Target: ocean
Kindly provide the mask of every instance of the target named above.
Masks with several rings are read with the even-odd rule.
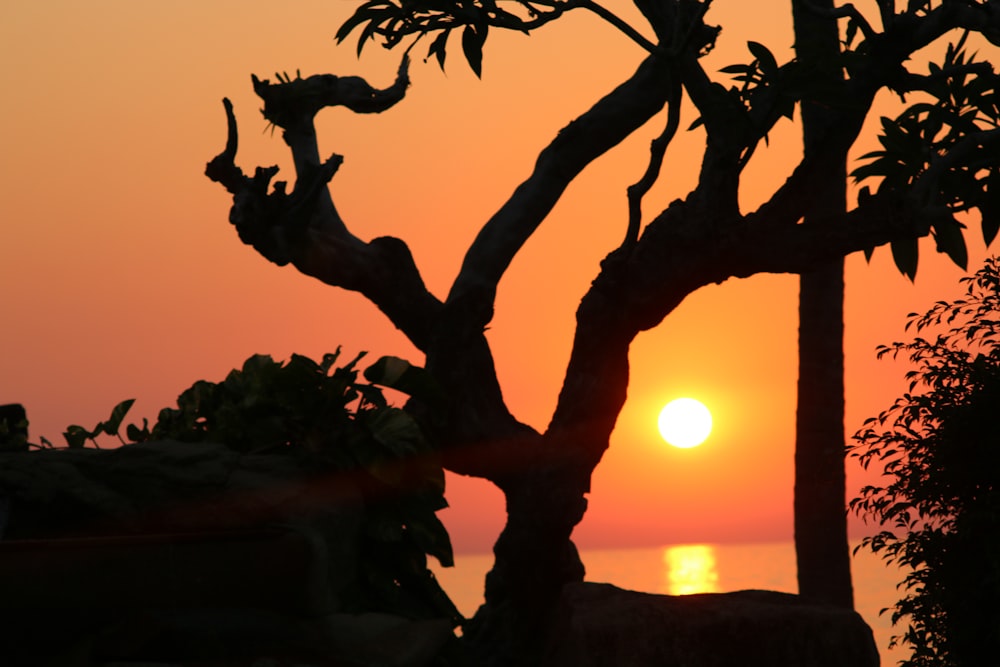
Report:
[[[581,550],[581,556],[586,568],[588,581],[611,583],[621,588],[645,592],[678,595],[703,592],[722,592],[749,589],[764,589],[792,593],[797,593],[794,544],[790,542],[742,544],[696,544],[612,550]],[[873,630],[883,666],[892,666],[907,656],[907,648],[888,649],[890,637],[903,631],[902,627],[892,628],[889,611],[880,615],[880,610],[891,606],[900,596],[895,586],[902,580],[902,572],[864,549],[853,557],[852,571],[856,609]],[[470,617],[482,602],[484,577],[492,564],[492,554],[456,554],[454,568],[432,567],[442,585],[463,614]]]

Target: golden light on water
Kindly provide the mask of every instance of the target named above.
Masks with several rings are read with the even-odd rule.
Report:
[[[667,593],[671,595],[718,592],[718,573],[714,548],[709,545],[683,545],[664,548],[663,553]]]

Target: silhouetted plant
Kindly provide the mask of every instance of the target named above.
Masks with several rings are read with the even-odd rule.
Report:
[[[991,64],[966,53],[965,47],[969,33],[965,31],[957,42],[949,45],[941,63],[929,63],[928,75],[912,77],[909,90],[926,93],[929,98],[912,104],[895,119],[881,117],[880,149],[861,156],[868,162],[851,172],[857,182],[872,177],[882,177],[876,192],[898,191],[907,192],[924,206],[941,208],[949,213],[935,221],[931,230],[938,250],[945,253],[963,269],[967,267],[968,256],[961,223],[953,216],[974,209],[979,210],[983,237],[987,245],[996,237],[1000,224],[1000,173],[995,169],[996,149],[991,144],[1000,132],[1000,77]],[[912,280],[917,271],[918,247],[916,238],[895,239],[890,245],[898,269]],[[863,187],[858,201],[871,196],[868,187]],[[870,258],[872,249],[865,252]]]
[[[447,392],[448,401],[421,409],[451,471],[491,481],[504,493],[508,520],[494,547],[495,563],[485,585],[485,603],[463,636],[488,665],[540,664],[563,585],[583,580],[584,570],[571,536],[586,510],[592,472],[607,449],[628,392],[630,344],[639,333],[653,328],[699,287],[759,273],[802,273],[856,251],[892,243],[898,266],[911,277],[916,267],[916,239],[933,233],[940,249],[962,264],[966,257],[955,213],[977,207],[986,219],[997,189],[984,176],[997,172],[1000,141],[994,109],[996,75],[988,64],[968,62],[957,43],[944,63],[924,75],[911,68],[913,54],[965,30],[1000,46],[1000,17],[992,2],[879,2],[874,22],[850,4],[796,0],[792,8],[842,25],[845,39],[820,57],[780,61],[760,42],[749,43],[751,63],[727,67],[721,76],[706,69],[700,58],[713,49],[722,28],[706,22],[711,0],[635,0],[627,23],[592,0],[553,0],[500,3],[490,0],[371,0],[360,4],[336,33],[338,42],[358,33],[358,48],[371,41],[404,51],[394,83],[381,90],[359,77],[327,75],[252,81],[268,121],[278,127],[295,163],[294,182],[274,181],[278,167],[258,167],[247,174],[236,163],[239,133],[233,104],[224,99],[227,127],[225,148],[208,163],[205,173],[234,197],[229,219],[240,239],[277,266],[290,266],[331,286],[357,292],[373,304],[425,355],[424,364]],[[344,159],[338,153],[322,159],[314,118],[321,108],[343,106],[358,113],[382,112],[403,101],[409,85],[409,55],[418,41],[429,45],[426,57],[444,65],[447,48],[459,48],[479,76],[488,32],[505,29],[529,32],[575,9],[587,10],[616,27],[649,53],[635,71],[560,130],[539,153],[532,172],[471,238],[454,281],[440,295],[431,290],[405,240],[387,235],[363,240],[328,187]],[[543,224],[566,189],[589,164],[658,117],[666,116],[632,185],[623,188],[627,206],[621,244],[611,244],[579,306],[570,357],[551,419],[543,431],[527,426],[509,409],[488,337],[501,282],[525,244]],[[888,182],[863,190],[856,206],[831,208],[813,195],[830,187],[834,167],[839,188],[844,185],[848,155],[882,91],[936,95],[943,84],[950,96],[938,110],[913,110],[921,138],[932,142],[918,166],[910,161],[911,142],[897,142],[897,123],[884,125],[886,159],[855,177],[879,176]],[[779,119],[794,116],[794,107],[820,109],[823,120],[798,161],[755,211],[742,207],[743,171]],[[696,108],[693,129],[705,137],[700,163],[672,167],[697,171],[697,183],[686,196],[650,210],[645,198],[661,174],[667,148],[681,126],[684,100]],[[817,20],[796,33],[796,44],[812,43],[818,36]],[[839,441],[832,461],[842,468],[844,448]],[[918,168],[896,179],[893,165]],[[975,118],[966,113],[967,102],[978,108]],[[614,225],[613,216],[592,223]],[[951,89],[970,93],[961,100]],[[816,75],[835,68],[837,76]]]
[[[875,461],[884,467],[885,486],[866,486],[851,504],[853,511],[880,524],[885,529],[861,543],[888,561],[910,568],[900,586],[906,595],[892,607],[892,623],[908,620],[907,630],[891,642],[911,646],[912,654],[903,664],[912,667],[992,664],[1000,653],[1000,557],[995,545],[1000,529],[1000,450],[997,446],[996,418],[1000,400],[1000,261],[992,257],[976,275],[961,279],[968,286],[964,297],[951,302],[939,301],[924,315],[911,314],[907,326],[919,333],[935,333],[935,337],[916,336],[912,342],[879,347],[878,355],[906,356],[916,367],[906,374],[910,388],[889,409],[865,422],[852,452],[866,468]]]
[[[28,449],[27,436],[28,423],[24,409],[20,404],[0,405],[0,451],[18,451]]]
[[[365,503],[359,549],[360,577],[347,605],[355,611],[384,611],[412,617],[447,617],[457,624],[463,619],[426,566],[429,554],[446,567],[454,565],[450,537],[435,512],[446,507],[443,470],[435,451],[412,416],[400,408],[389,405],[378,384],[417,396],[431,405],[440,399],[439,390],[424,370],[396,357],[382,357],[363,373],[371,383],[359,382],[357,365],[364,352],[342,367],[335,367],[339,351],[325,355],[320,363],[298,354],[283,364],[265,355],[254,355],[219,383],[200,380],[179,395],[176,408],[163,408],[151,429],[145,419],[142,426],[128,425],[125,432],[131,442],[162,440],[218,443],[245,454],[267,453],[291,456],[302,461],[304,470],[326,475],[335,485],[339,473],[358,487]],[[90,430],[74,425],[64,434],[69,448],[80,448],[89,442],[96,446],[99,435],[115,436],[125,443],[119,432],[134,399],[117,404],[108,420]]]

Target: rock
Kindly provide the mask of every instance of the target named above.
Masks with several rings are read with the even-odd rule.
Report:
[[[450,623],[444,619],[411,620],[400,616],[377,613],[349,614],[339,613],[320,616],[294,616],[256,608],[203,608],[179,610],[162,609],[131,617],[128,623],[119,623],[113,630],[102,633],[95,653],[121,661],[141,656],[165,663],[246,665],[256,657],[282,658],[276,665],[284,667],[287,659],[296,656],[308,662],[341,667],[428,667],[449,640],[454,638]]]
[[[76,449],[0,453],[0,494],[11,500],[7,539],[32,539],[69,536],[139,532],[140,524],[147,524],[167,508],[175,511],[186,504],[220,494],[239,461],[239,456],[220,445],[206,443],[152,442],[110,450]],[[200,511],[190,513],[195,520],[204,521],[215,516],[201,505]]]
[[[632,592],[608,584],[584,583],[568,585],[564,590],[545,659],[541,662],[548,667],[746,667],[879,667],[879,657],[871,630],[856,612],[807,603],[794,595],[769,591],[742,591],[730,593],[671,596]]]
[[[91,658],[120,663],[237,664],[228,660],[303,656],[339,666],[424,667],[454,638],[450,619],[415,620],[388,614],[357,614],[365,504],[355,475],[314,468],[299,458],[278,454],[241,454],[218,444],[164,441],[135,444],[113,450],[51,450],[0,453],[0,507],[9,502],[9,531],[0,545],[0,588],[4,613],[14,618],[3,629],[18,640],[0,647],[0,664],[26,664],[43,654],[50,665],[92,665]]]
[[[361,503],[359,491],[347,476],[323,477],[302,468],[293,457],[278,455],[242,455],[220,444],[154,441],[108,450],[82,449],[0,453],[0,496],[10,500],[8,539],[29,539],[243,528],[271,523],[326,520],[332,515],[355,515]],[[345,536],[337,526],[332,545]]]
[[[54,540],[23,540],[0,542],[0,582],[5,608],[26,611],[75,610],[77,614],[128,615],[124,610],[151,608],[254,607],[305,615],[332,613],[337,593],[330,589],[328,555],[319,532],[303,526],[274,527],[269,529]]]
[[[394,615],[375,613],[359,614],[335,614],[326,618],[326,634],[334,648],[333,654],[349,665],[378,665],[386,667],[423,667],[430,664],[448,641],[454,637],[450,623],[444,619],[410,620]]]

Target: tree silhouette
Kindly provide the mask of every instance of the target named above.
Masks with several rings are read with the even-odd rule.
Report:
[[[853,593],[847,532],[844,418],[844,354],[843,350],[844,268],[843,258],[834,258],[801,273],[799,300],[799,355],[795,447],[794,528],[799,594],[810,599],[853,609]],[[831,92],[846,85],[840,64],[841,42],[832,0],[822,0],[811,5],[793,2],[793,19],[796,36],[796,58]],[[846,191],[847,170],[846,155],[823,166],[827,174],[825,186],[813,193],[812,205],[803,220],[806,224],[844,215],[847,210]],[[822,103],[803,101],[800,108],[805,154],[819,146],[835,117]]]
[[[798,404],[796,435],[795,531],[800,594],[845,607],[853,606],[845,513],[843,344],[843,262],[839,260],[801,274],[800,305]],[[996,98],[991,93],[995,83],[990,66],[972,61],[962,48],[970,34],[966,31],[957,44],[949,47],[941,65],[932,64],[930,75],[922,78],[907,73],[908,85],[896,92],[920,92],[929,97],[909,107],[895,122],[883,118],[883,150],[864,156],[877,159],[853,172],[858,179],[874,174],[887,178],[883,185],[898,187],[914,184],[914,176],[925,174],[929,155],[949,149],[959,135],[973,146],[996,126]],[[832,2],[815,0],[811,3],[793,2],[797,35],[802,27],[810,36],[796,42],[799,59],[806,65],[810,57],[817,65],[814,73],[836,85],[843,72],[820,69],[842,57]],[[936,194],[924,193],[958,212],[975,206],[981,209],[983,234],[988,244],[996,233],[989,184],[993,179],[986,162],[961,170],[938,182]],[[816,192],[814,203],[818,215],[847,211],[841,184],[846,178],[846,165],[829,165],[831,182],[836,188]],[[967,268],[967,252],[957,223],[934,229],[938,247],[963,269]],[[898,269],[912,280],[916,274],[917,254],[913,239],[892,243]],[[806,152],[818,133],[811,127],[822,124],[825,110],[803,103],[802,118]],[[848,23],[846,47],[863,24],[860,16]],[[887,5],[880,14],[883,22],[895,20]],[[807,21],[827,23],[805,27]]]
[[[441,406],[409,406],[439,442],[447,469],[493,481],[506,496],[507,523],[494,548],[495,564],[486,581],[485,604],[464,630],[469,641],[498,665],[536,662],[562,585],[582,579],[584,570],[570,536],[586,510],[591,474],[605,452],[628,389],[630,344],[638,333],[656,326],[691,293],[705,285],[764,272],[800,273],[854,252],[892,243],[897,257],[904,256],[919,237],[934,233],[940,249],[954,254],[962,232],[952,209],[974,207],[987,211],[986,200],[942,200],[942,188],[959,173],[972,173],[972,186],[984,192],[981,171],[997,168],[997,130],[964,128],[954,142],[928,155],[925,168],[902,179],[885,176],[875,193],[865,190],[857,205],[845,213],[813,216],[812,195],[828,185],[830,164],[843,164],[880,90],[908,92],[923,82],[903,67],[912,54],[957,28],[978,32],[1000,44],[1000,15],[994,2],[913,2],[899,12],[883,1],[880,32],[850,5],[832,12],[859,39],[837,59],[846,76],[841,86],[824,86],[800,60],[779,64],[766,47],[751,41],[752,63],[725,68],[721,84],[699,62],[714,45],[721,29],[705,22],[710,3],[693,0],[635,0],[646,24],[641,31],[590,0],[497,3],[492,0],[371,0],[361,5],[338,33],[339,40],[360,30],[359,50],[371,39],[410,50],[426,36],[429,55],[444,63],[450,36],[457,31],[466,61],[480,74],[483,46],[491,28],[529,32],[576,8],[594,12],[649,52],[636,71],[560,131],[539,154],[532,173],[477,233],[446,296],[429,292],[404,241],[389,236],[362,242],[339,214],[327,186],[342,160],[337,154],[321,160],[313,120],[319,109],[340,104],[358,112],[378,112],[404,99],[410,58],[404,54],[395,83],[382,91],[355,77],[315,76],[253,81],[266,118],[281,130],[294,158],[296,179],[292,190],[273,180],[277,168],[259,168],[249,177],[235,163],[237,136],[235,114],[227,101],[229,134],[225,150],[210,163],[206,172],[234,196],[230,218],[242,239],[269,260],[367,297],[425,354],[425,365],[449,397]],[[505,405],[485,330],[492,319],[497,287],[510,263],[581,170],[665,109],[664,131],[653,143],[642,178],[629,189],[630,215],[622,224],[624,241],[609,251],[578,309],[571,355],[551,421],[542,433],[520,422]],[[825,108],[827,119],[783,184],[756,211],[739,210],[740,174],[779,118],[792,117],[797,103]],[[680,124],[680,101],[686,95],[700,114],[693,125],[706,137],[695,189],[646,221],[638,204],[658,175],[664,151]],[[897,144],[888,136],[887,151],[895,157]]]
[[[865,487],[851,505],[856,512],[878,523],[884,530],[864,540],[862,546],[908,568],[900,588],[904,595],[892,608],[892,623],[907,620],[905,631],[891,642],[910,646],[912,653],[902,664],[912,667],[984,665],[994,661],[1000,646],[1000,616],[995,601],[1000,592],[1000,559],[994,544],[1000,525],[1000,456],[995,445],[995,415],[1000,393],[1000,319],[1000,264],[994,256],[975,275],[963,278],[966,294],[951,302],[940,301],[924,314],[911,313],[906,328],[915,330],[912,342],[880,346],[878,356],[903,356],[913,363],[906,392],[877,417],[869,418],[856,437],[854,452],[866,467],[876,461],[885,471],[880,484]]]

